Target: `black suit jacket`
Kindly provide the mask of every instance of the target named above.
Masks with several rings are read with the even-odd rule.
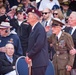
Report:
[[[74,48],[76,49],[76,28],[75,30],[71,36],[72,36],[74,44]],[[64,31],[69,33],[70,27],[66,27],[64,30]],[[73,67],[74,68],[76,69],[76,54],[75,57]]]
[[[9,62],[9,61],[6,56],[7,55],[3,54],[0,56],[0,74],[4,75],[5,74],[14,70],[13,67],[14,66],[15,66],[16,61],[18,57],[17,55],[13,55],[13,63]]]
[[[31,33],[30,34],[28,43],[28,47],[27,51],[28,53],[28,57],[32,59],[32,67],[36,67],[47,66],[48,64],[48,59],[49,61],[48,56],[48,50],[47,39],[45,30],[43,26],[38,22]]]
[[[21,42],[21,44],[23,51],[23,55],[25,55],[28,45],[28,38],[31,30],[31,26],[25,23],[27,22],[23,21],[20,26],[18,23],[18,20],[16,19],[12,19],[11,21],[10,19],[10,24],[12,27],[13,30],[14,28],[19,37]]]

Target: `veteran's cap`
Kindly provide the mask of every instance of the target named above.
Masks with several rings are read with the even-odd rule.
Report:
[[[40,17],[41,17],[41,12],[34,8],[29,8],[26,13],[28,14],[30,12],[34,13]]]
[[[17,8],[16,12],[24,12],[24,8],[23,4],[19,4]]]
[[[52,27],[57,26],[61,26],[61,27],[65,24],[58,18],[54,18],[53,17],[52,22],[53,20]]]
[[[0,30],[2,28],[12,28],[12,25],[11,27],[9,22],[1,22],[0,26]]]
[[[69,5],[69,1],[67,0],[63,0],[61,4],[62,5],[67,5],[68,6]]]

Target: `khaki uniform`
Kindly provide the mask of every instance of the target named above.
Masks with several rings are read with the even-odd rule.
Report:
[[[66,64],[67,65],[73,66],[74,58],[74,56],[69,54],[69,51],[73,48],[71,47],[75,47],[74,46],[72,38],[68,33],[62,32],[61,36],[60,36],[59,40],[56,39],[56,35],[53,34],[50,38],[48,38],[49,43],[52,44],[52,45],[54,48],[56,52],[53,58],[53,62],[55,69],[55,71],[56,75],[70,75],[70,72],[67,72],[66,68]]]

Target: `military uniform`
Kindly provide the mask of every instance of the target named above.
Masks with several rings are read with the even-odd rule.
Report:
[[[69,54],[69,52],[72,48],[73,47],[74,47],[73,41],[71,36],[67,33],[66,32],[62,32],[61,36],[60,36],[59,40],[56,39],[56,35],[55,34],[51,34],[53,35],[49,38],[48,39],[49,43],[53,45],[52,46],[55,48],[53,49],[57,52],[54,54],[53,61],[53,62],[55,69],[56,75],[70,75],[70,71],[69,73],[66,69],[67,68],[66,65],[73,66],[74,58],[74,56]]]

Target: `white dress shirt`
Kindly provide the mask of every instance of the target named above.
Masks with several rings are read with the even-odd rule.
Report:
[[[76,26],[74,26],[72,30],[71,35],[73,34],[76,28]]]
[[[39,7],[39,11],[41,11],[45,9],[46,8],[48,8],[52,10],[53,7],[56,3],[59,7],[60,5],[58,1],[58,0],[51,1],[49,0],[42,0],[42,1]]]

